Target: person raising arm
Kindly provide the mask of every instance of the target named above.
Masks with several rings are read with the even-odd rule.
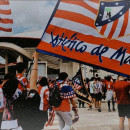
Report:
[[[30,80],[30,89],[33,89],[37,91],[37,82],[38,68],[38,62],[37,64],[38,60],[38,53],[36,52],[34,52],[33,56],[34,60],[33,63],[34,63],[32,68]]]

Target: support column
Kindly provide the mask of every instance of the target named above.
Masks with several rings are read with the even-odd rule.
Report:
[[[83,79],[86,79],[86,75],[87,71],[86,72],[87,68],[86,70],[86,65],[83,64],[82,67],[82,73]]]
[[[23,62],[23,56],[19,55],[19,57],[17,59],[17,64],[19,62]]]
[[[75,62],[67,61],[63,61],[65,60],[60,59],[60,72],[66,72],[68,74],[69,78],[72,78],[77,72],[79,68],[79,64]]]
[[[8,72],[8,54],[6,52],[5,57],[5,74],[9,73]]]

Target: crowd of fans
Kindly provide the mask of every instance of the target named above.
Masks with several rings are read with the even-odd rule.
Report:
[[[90,93],[91,97],[92,104],[93,104],[95,109],[97,109],[100,113],[101,111],[101,101],[103,100],[107,100],[108,102],[108,110],[109,112],[111,111],[110,104],[111,99],[112,101],[113,107],[113,111],[115,111],[115,102],[113,98],[113,87],[114,81],[111,76],[107,76],[103,78],[105,79],[100,79],[102,78],[98,77],[98,74],[97,73],[96,77],[92,77],[91,79],[86,78],[88,79],[84,80],[87,91]],[[88,108],[88,110],[91,110],[92,109],[92,105],[89,105]]]
[[[74,99],[76,96],[74,90],[72,89],[70,80],[68,80],[68,74],[65,72],[60,73],[58,80],[52,79],[48,79],[45,77],[41,77],[37,83],[38,63],[37,65],[38,59],[38,54],[36,51],[33,56],[34,60],[33,63],[34,63],[31,71],[30,82],[23,76],[26,70],[26,65],[22,62],[16,64],[17,75],[9,73],[5,75],[3,80],[0,81],[0,121],[1,127],[5,127],[1,125],[5,121],[14,121],[17,126],[11,126],[14,128],[20,127],[24,130],[39,130],[43,129],[45,124],[48,120],[48,109],[50,113],[53,109],[57,116],[60,127],[60,130],[70,130],[73,122],[72,118],[71,109],[72,104],[72,109],[75,113],[75,117],[78,117],[78,111],[77,106]],[[111,76],[107,76],[102,79],[97,75],[89,79],[85,79],[84,82],[85,89],[78,90],[85,95],[85,91],[89,92],[91,99],[91,104],[88,104],[88,110],[96,109],[99,113],[102,111],[101,107],[101,103],[102,99],[107,100],[108,106],[108,112],[116,111],[115,107],[115,103],[117,100],[120,120],[120,130],[123,130],[124,126],[124,119],[127,115],[129,123],[130,128],[130,79],[122,77],[123,76],[118,76],[117,80],[113,80]],[[61,103],[58,107],[54,107],[50,106],[49,101],[49,96],[53,89],[57,85],[60,91],[60,95],[62,99]],[[85,103],[78,99],[79,103],[79,108],[81,107],[85,108]],[[110,104],[110,103],[112,100],[112,110]],[[13,129],[9,128],[7,129]]]
[[[36,51],[33,56],[34,60],[33,62],[33,66],[31,70],[30,81],[28,81],[24,76],[25,71],[26,73],[26,65],[23,63],[17,63],[16,67],[17,73],[16,75],[14,74],[9,73],[4,76],[4,80],[1,81],[0,86],[0,119],[1,129],[8,129],[19,128],[25,130],[39,130],[43,129],[45,124],[48,120],[48,109],[52,110],[53,109],[57,115],[60,127],[61,130],[70,130],[72,125],[72,120],[71,109],[70,102],[72,105],[72,109],[75,113],[75,116],[78,116],[77,110],[77,106],[74,100],[75,96],[75,94],[72,88],[69,84],[67,79],[68,75],[67,73],[63,72],[59,74],[59,77],[56,82],[56,80],[49,80],[45,77],[43,77],[37,82],[38,76],[37,78],[38,66],[38,54]],[[50,106],[49,101],[49,96],[50,92],[54,87],[55,84],[59,84],[59,89],[61,93],[62,101],[61,103],[58,107],[54,107]],[[7,125],[2,125],[4,124],[5,121]]]
[[[110,112],[112,111],[110,110],[116,111],[115,106],[115,102],[117,102],[117,106],[119,118],[119,128],[120,130],[124,130],[124,121],[126,116],[128,119],[128,126],[130,130],[130,79],[129,77],[125,77],[120,75],[116,78],[118,79],[112,79],[112,77],[110,76],[105,76],[104,79],[99,78],[97,73],[96,77],[92,77],[89,81],[89,79],[84,80],[86,88],[89,92],[91,96],[92,105],[88,105],[88,110],[91,110],[92,108],[92,106],[100,112],[101,112],[101,103],[102,99],[107,101],[108,105],[108,112]],[[110,104],[111,101],[112,103],[112,109],[111,109]],[[79,102],[79,108],[80,106],[81,102],[80,104]]]

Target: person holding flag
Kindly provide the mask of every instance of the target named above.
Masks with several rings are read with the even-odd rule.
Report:
[[[25,63],[21,62],[20,62],[16,64],[16,70],[18,73],[16,75],[17,78],[20,82],[23,87],[27,88],[27,91],[29,91],[30,86],[28,81],[27,78],[24,77],[24,73],[26,72],[27,67]]]
[[[62,98],[62,102],[61,102],[60,106],[56,107],[54,107],[55,113],[56,111],[56,116],[57,116],[60,127],[60,130],[70,130],[72,126],[72,123],[76,122],[75,121],[74,119],[72,122],[72,116],[70,106],[69,100],[70,101],[72,105],[72,109],[75,113],[75,117],[77,116],[78,118],[78,111],[77,106],[74,100],[74,99],[76,96],[72,88],[68,83],[67,79],[68,75],[66,72],[61,72],[59,75],[59,77],[57,82],[57,86],[59,86],[58,88],[60,91],[60,97]]]

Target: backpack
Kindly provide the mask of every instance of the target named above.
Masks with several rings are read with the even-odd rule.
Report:
[[[9,105],[7,106],[13,105],[13,115],[14,119],[18,119],[19,124],[21,125],[24,130],[39,130],[43,128],[44,124],[47,120],[47,112],[43,111],[40,111],[39,108],[41,99],[37,91],[32,89],[27,94],[27,89],[24,89],[22,92],[18,91],[18,85],[20,85],[20,83],[17,79],[13,79],[6,82],[3,87],[3,91],[4,95],[8,101],[10,101]]]
[[[60,97],[60,92],[59,87],[61,84],[57,85],[56,85],[50,90],[49,99],[49,103],[50,105],[55,107],[59,107],[63,99]]]
[[[12,102],[14,113],[15,118],[18,119],[19,124],[21,125],[23,129],[27,130],[31,129],[32,130],[36,130],[36,127],[41,127],[38,129],[42,129],[44,125],[48,118],[47,117],[47,113],[48,112],[39,110],[40,100],[41,100],[39,95],[37,91],[35,90],[30,90],[29,94],[27,95],[29,96],[26,96],[27,92],[25,91],[23,92],[21,96]]]

